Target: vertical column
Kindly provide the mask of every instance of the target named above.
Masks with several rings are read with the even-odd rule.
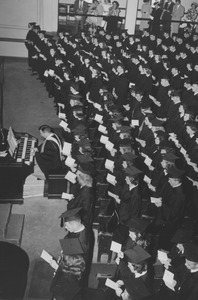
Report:
[[[58,0],[38,0],[41,1],[43,6],[41,7],[42,13],[42,29],[43,29],[50,32],[57,32],[58,26]]]
[[[139,0],[128,0],[126,10],[126,14],[125,29],[127,29],[129,34],[134,34],[135,32],[136,18],[138,6]]]

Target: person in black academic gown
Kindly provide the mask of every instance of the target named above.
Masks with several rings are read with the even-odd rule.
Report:
[[[44,138],[44,142],[37,148],[35,148],[31,149],[31,153],[35,154],[36,160],[36,162],[33,175],[37,177],[38,178],[43,179],[48,178],[49,173],[51,170],[55,170],[61,168],[62,164],[61,151],[62,153],[62,143],[59,137],[56,135],[51,127],[47,125],[43,125],[39,127],[40,135]]]
[[[154,295],[153,290],[153,279],[152,272],[148,266],[147,262],[150,256],[143,248],[139,246],[135,246],[134,248],[123,251],[125,252],[120,252],[118,256],[117,263],[119,263],[119,273],[117,283],[118,287],[114,290],[117,296],[124,300],[129,300],[133,299],[138,300],[142,299],[147,300],[154,299],[153,296]],[[111,298],[114,299],[116,298]]]

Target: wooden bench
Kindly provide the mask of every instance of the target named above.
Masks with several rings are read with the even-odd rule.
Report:
[[[11,214],[10,217],[9,222],[7,226],[7,230],[5,238],[6,241],[13,243],[19,246],[21,245],[22,238],[24,225],[25,215],[21,214]]]
[[[11,212],[12,206],[9,202],[8,204],[0,204],[0,239],[4,239],[6,234],[7,227],[9,220]]]
[[[20,246],[21,244],[23,232],[25,215],[21,214],[12,214],[12,204],[0,204],[0,240],[16,244],[16,245]]]

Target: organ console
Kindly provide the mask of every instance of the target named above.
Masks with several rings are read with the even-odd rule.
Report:
[[[36,147],[37,143],[37,139],[31,135],[27,133],[14,133],[10,127],[7,136],[7,150],[2,153],[0,151],[0,203],[7,203],[18,204],[23,203],[23,187],[26,177],[32,173],[33,173],[33,167],[34,157],[31,152],[31,148]]]

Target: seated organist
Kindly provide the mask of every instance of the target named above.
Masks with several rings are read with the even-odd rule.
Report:
[[[50,170],[55,170],[60,168],[62,164],[61,156],[62,150],[62,143],[59,137],[56,135],[51,127],[47,125],[43,125],[39,127],[40,135],[44,138],[44,142],[37,148],[32,148],[32,153],[35,153],[36,162],[34,167],[34,171],[33,175],[38,178],[43,180],[48,178],[48,177]]]

